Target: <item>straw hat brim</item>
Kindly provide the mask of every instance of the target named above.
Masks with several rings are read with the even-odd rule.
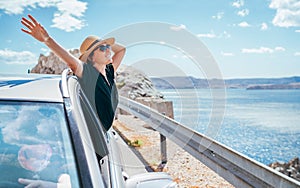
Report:
[[[89,54],[95,50],[95,48],[96,48],[102,44],[108,44],[112,46],[115,42],[115,38],[108,38],[106,39],[100,40],[100,41],[96,43],[89,49],[82,54],[80,55],[79,59],[84,62],[87,62],[88,56],[91,55]]]

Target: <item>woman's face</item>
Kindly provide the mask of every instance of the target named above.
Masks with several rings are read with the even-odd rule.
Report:
[[[92,58],[92,61],[99,64],[107,64],[111,62],[111,50],[110,45],[104,44],[101,45],[94,50]]]

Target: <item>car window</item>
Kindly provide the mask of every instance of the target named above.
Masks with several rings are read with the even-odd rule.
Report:
[[[67,174],[70,176],[72,187],[79,187],[76,165],[64,112],[63,104],[57,103],[17,102],[0,101],[0,187],[3,187],[5,182],[12,185],[18,185],[18,178],[22,178],[57,182],[59,178],[62,174]]]

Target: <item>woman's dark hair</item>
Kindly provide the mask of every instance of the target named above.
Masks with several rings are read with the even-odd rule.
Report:
[[[92,58],[94,54],[94,51],[92,51],[89,55],[87,59],[87,63],[92,63]]]
[[[89,58],[91,57],[88,58],[86,63],[91,64],[93,63],[91,59]]]

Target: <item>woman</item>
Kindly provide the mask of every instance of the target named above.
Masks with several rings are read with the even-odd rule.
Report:
[[[21,29],[21,30],[35,38],[37,40],[44,43],[59,57],[67,64],[78,78],[80,84],[85,94],[96,111],[103,126],[107,130],[111,127],[114,117],[118,101],[118,96],[115,82],[114,81],[114,74],[118,68],[125,54],[125,47],[115,43],[115,39],[113,38],[102,40],[95,36],[88,36],[83,42],[80,47],[80,55],[79,59],[75,57],[57,43],[47,32],[40,23],[37,22],[35,18],[28,14],[30,20],[23,17],[21,23],[29,30]],[[111,58],[111,49],[115,53]]]

